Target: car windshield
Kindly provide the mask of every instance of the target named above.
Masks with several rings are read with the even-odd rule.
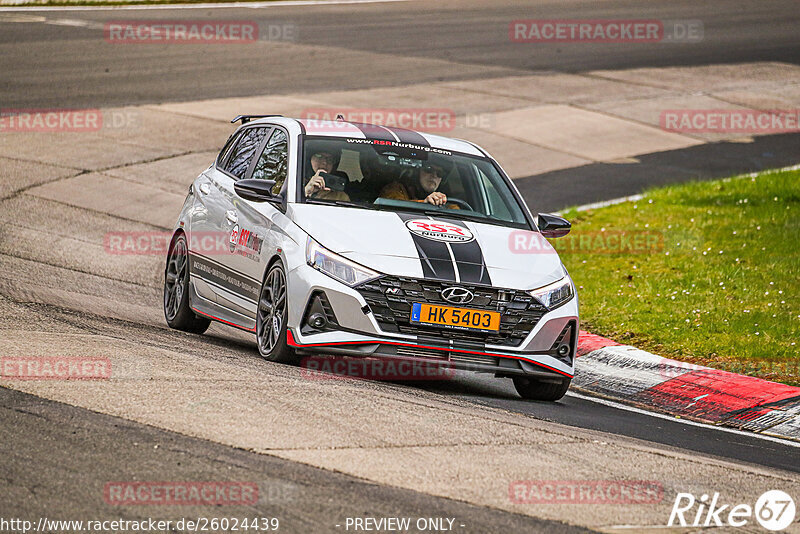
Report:
[[[355,208],[401,211],[419,211],[461,219],[529,228],[522,208],[501,174],[488,158],[475,157],[439,149],[383,140],[321,137],[305,137],[303,145],[302,185],[307,203],[328,203]]]

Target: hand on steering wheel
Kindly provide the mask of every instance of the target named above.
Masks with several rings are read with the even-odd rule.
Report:
[[[443,193],[434,191],[434,192],[430,194],[425,198],[425,202],[431,204],[435,206],[440,206],[444,205],[447,201],[447,196]]]
[[[474,211],[470,205],[465,201],[459,198],[449,197],[446,201],[447,204],[456,204],[459,208]]]

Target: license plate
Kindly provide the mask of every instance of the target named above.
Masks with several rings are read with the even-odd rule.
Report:
[[[501,315],[497,312],[433,305],[421,303],[413,303],[410,320],[415,323],[433,325],[449,328],[495,333],[499,331]]]

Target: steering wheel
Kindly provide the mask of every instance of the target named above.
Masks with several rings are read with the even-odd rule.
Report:
[[[451,197],[447,197],[447,201],[446,201],[445,205],[450,203],[455,204],[461,208],[469,210],[474,211],[470,204],[463,200],[458,198]]]

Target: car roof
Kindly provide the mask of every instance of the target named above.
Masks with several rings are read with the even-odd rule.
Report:
[[[362,139],[379,139],[424,146],[476,156],[483,157],[488,156],[481,148],[471,142],[446,137],[428,133],[400,128],[339,120],[298,119],[278,116],[271,116],[254,120],[248,124],[260,123],[279,124],[286,126],[291,122],[301,126],[306,135]]]

